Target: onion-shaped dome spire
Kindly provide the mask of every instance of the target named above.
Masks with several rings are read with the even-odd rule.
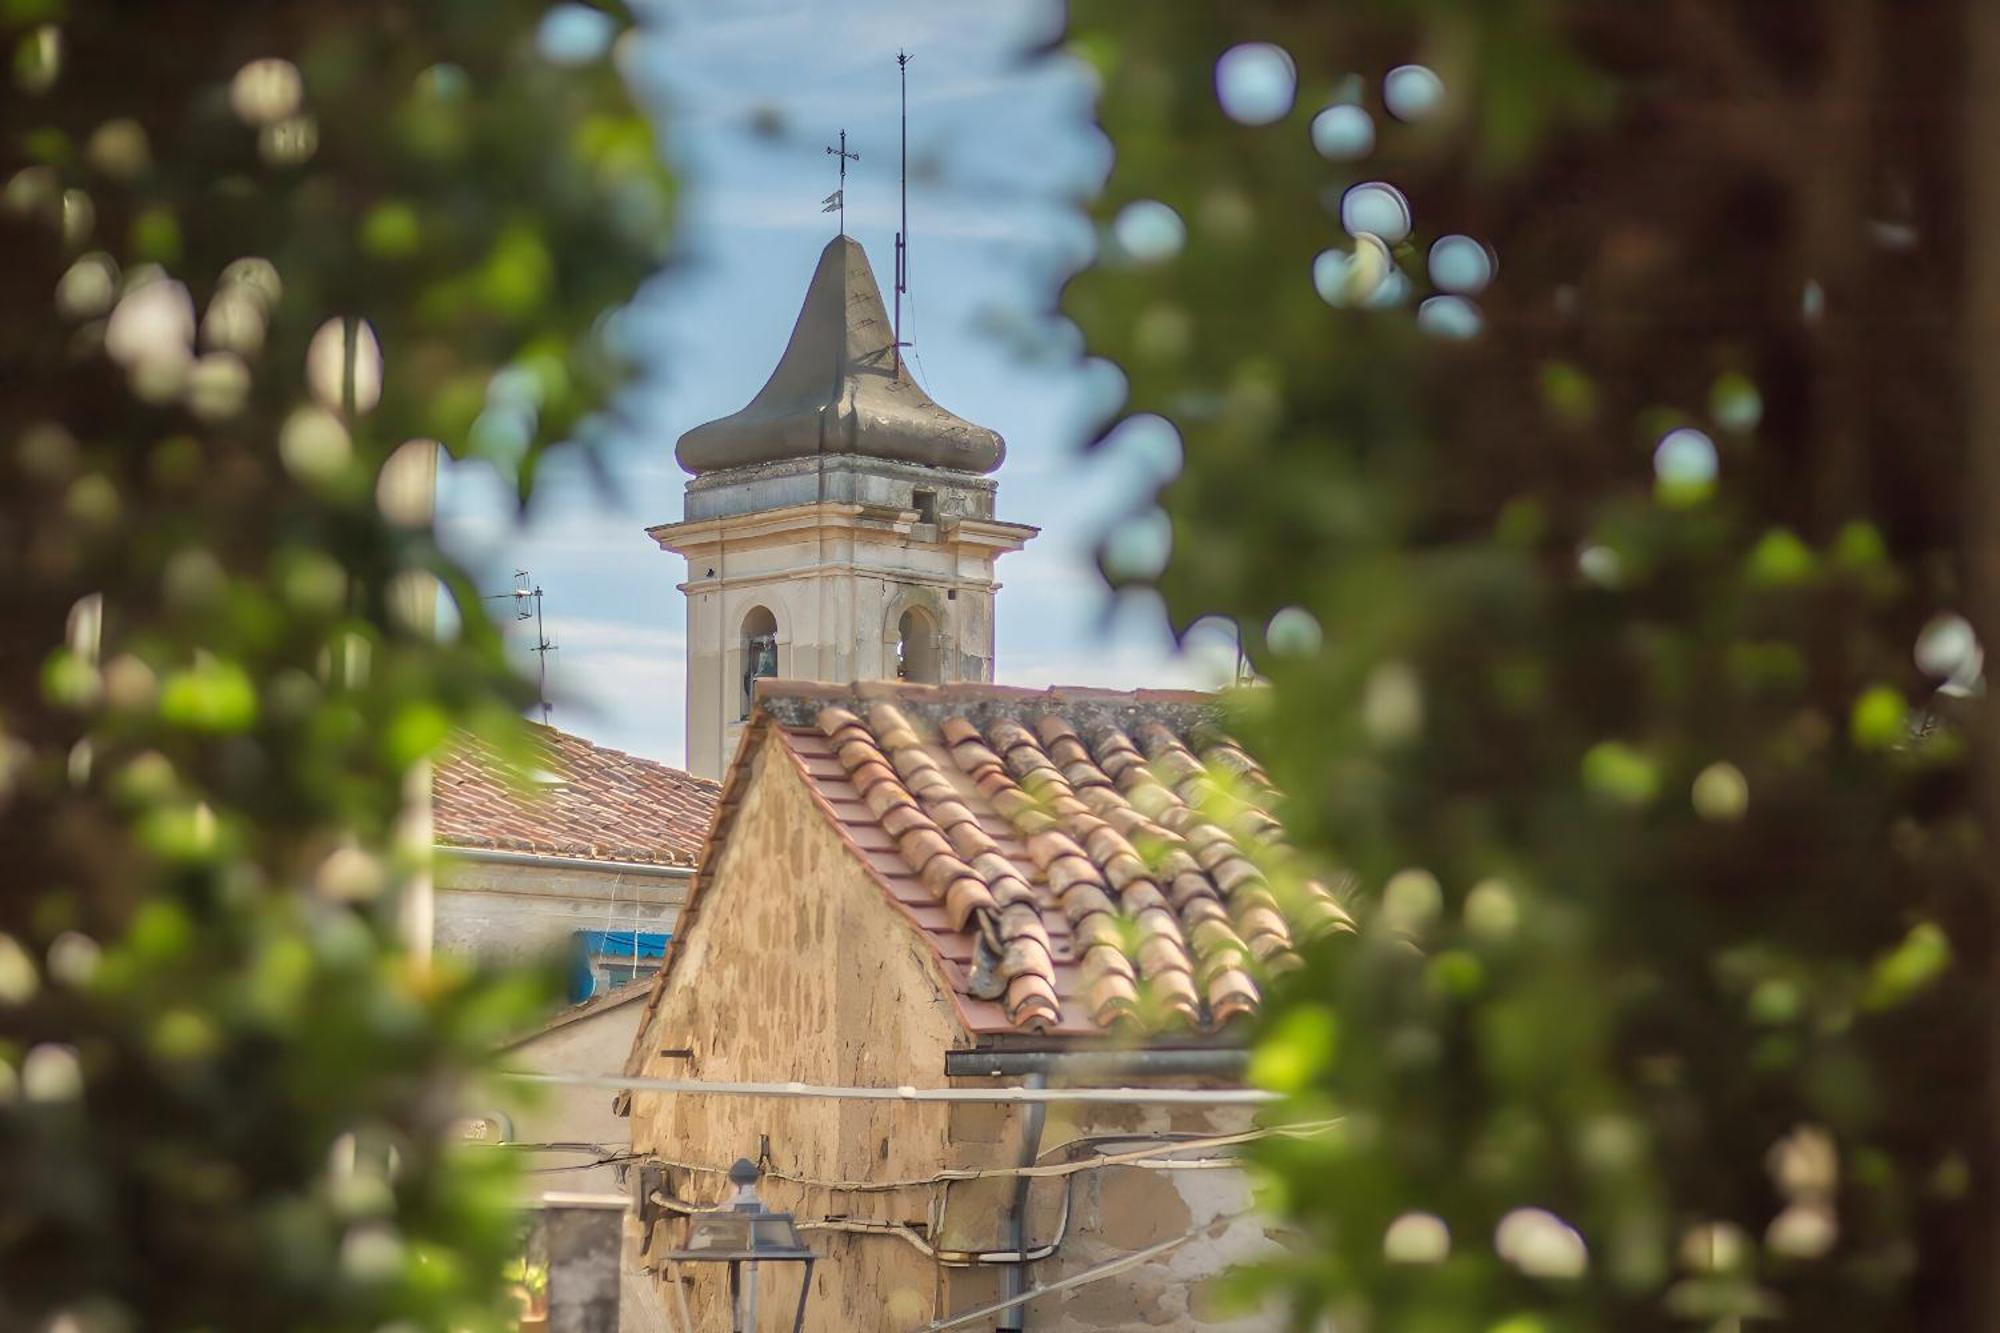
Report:
[[[874,275],[861,245],[840,235],[823,250],[785,352],[763,388],[742,411],[692,428],[677,442],[676,455],[682,467],[694,474],[823,454],[846,454],[979,473],[994,472],[1004,459],[1005,445],[998,433],[964,420],[939,406],[912,378],[893,348],[894,337]]]

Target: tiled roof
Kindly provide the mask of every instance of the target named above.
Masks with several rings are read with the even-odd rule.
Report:
[[[438,844],[534,853],[582,859],[694,866],[716,807],[718,784],[656,762],[609,749],[555,729],[531,724],[534,760],[525,771],[505,761],[491,746],[471,735],[460,736],[437,766],[433,782],[434,837]]]
[[[1212,1030],[1257,1010],[1263,978],[1297,964],[1301,939],[1353,927],[1333,892],[1300,874],[1271,810],[1276,794],[1258,766],[1218,729],[1215,697],[1189,693],[876,684],[836,687],[765,681],[743,748],[726,784],[711,855],[727,835],[728,814],[757,732],[774,729],[810,783],[822,807],[880,884],[934,945],[968,1028],[980,1034],[1023,1032],[1078,1036],[1119,1028]]]

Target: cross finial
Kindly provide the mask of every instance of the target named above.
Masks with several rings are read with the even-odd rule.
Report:
[[[838,212],[840,234],[845,236],[844,207],[844,189],[847,164],[850,160],[859,162],[860,153],[848,151],[846,131],[842,129],[839,133],[838,147],[826,146],[826,154],[837,156],[839,167],[838,188],[823,201],[822,212]]]

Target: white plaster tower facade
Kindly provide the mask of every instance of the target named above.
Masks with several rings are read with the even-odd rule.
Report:
[[[755,678],[772,676],[828,682],[892,679],[938,682],[990,681],[993,676],[995,561],[1022,546],[1038,529],[995,519],[995,472],[1006,452],[998,434],[954,416],[931,400],[898,359],[879,289],[860,245],[843,234],[823,250],[785,353],[764,387],[744,410],[686,432],[676,456],[690,473],[683,521],[647,529],[661,547],[687,558],[687,764],[692,773],[717,778],[733,753]]]

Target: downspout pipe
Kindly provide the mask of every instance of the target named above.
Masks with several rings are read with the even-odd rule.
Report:
[[[1006,1250],[1017,1257],[1017,1261],[1002,1268],[1002,1300],[1012,1300],[1021,1297],[1028,1289],[1028,1253],[1027,1236],[1029,1196],[1033,1177],[1022,1175],[1016,1179],[1012,1206],[1008,1217]],[[1024,1169],[1035,1166],[1040,1155],[1047,1110],[1046,1103],[1037,1102],[1026,1105],[1016,1165]],[[1020,1333],[1028,1327],[1025,1303],[1013,1305],[1004,1311],[995,1327],[999,1333]],[[1026,1077],[1025,1086],[1035,1089],[1046,1088],[1046,1073],[1030,1072]]]

